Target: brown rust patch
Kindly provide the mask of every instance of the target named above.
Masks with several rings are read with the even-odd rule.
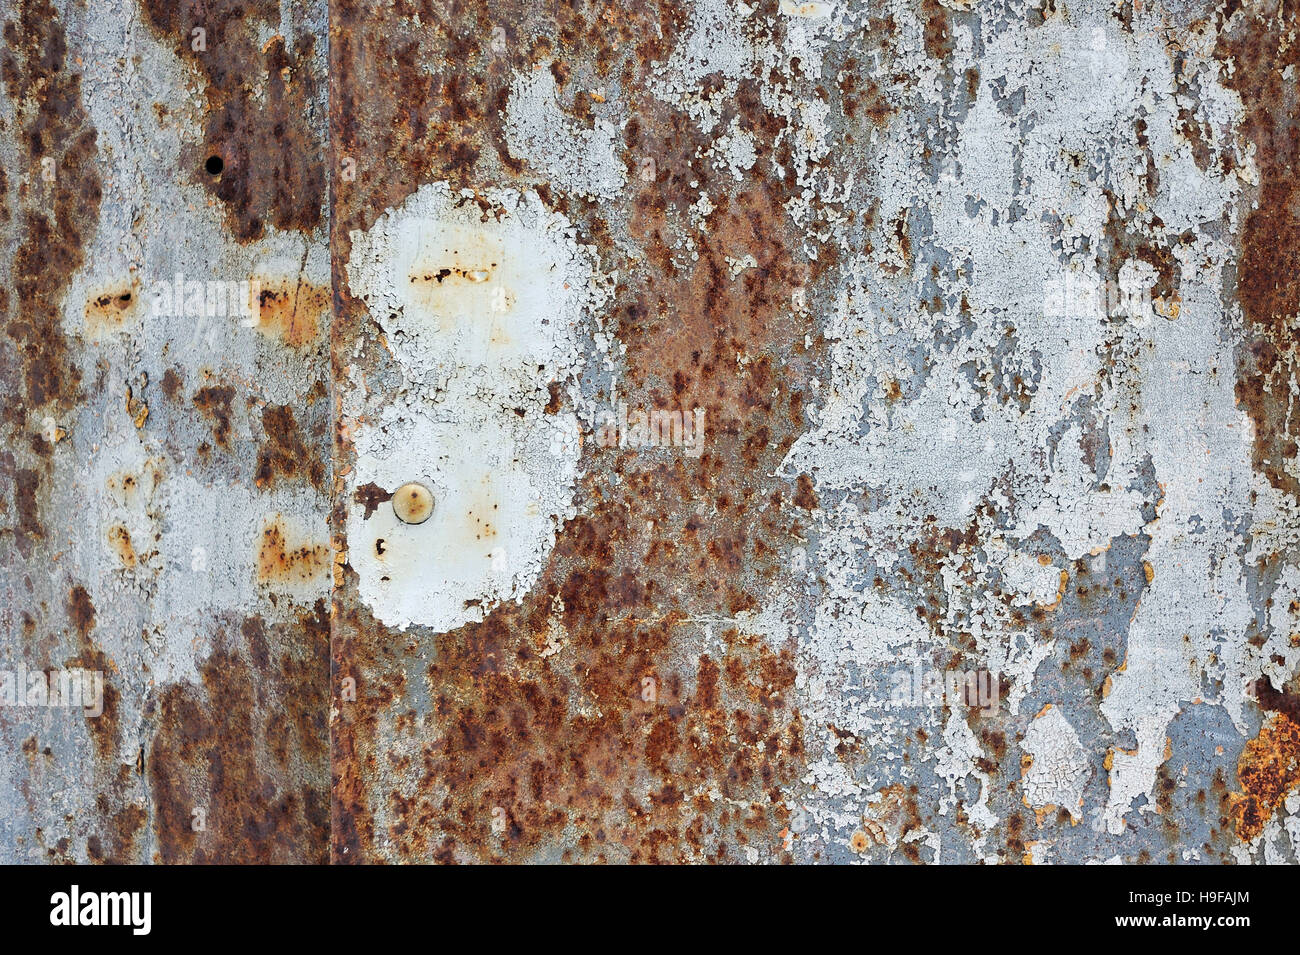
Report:
[[[184,370],[176,367],[169,367],[164,373],[160,385],[165,396],[171,401],[175,401],[182,391],[184,383]]]
[[[329,613],[322,600],[292,622],[268,626],[257,617],[219,631],[217,649],[200,666],[201,685],[168,685],[149,706],[158,727],[147,752],[158,862],[248,864],[325,863],[329,825],[327,701]],[[204,828],[196,832],[196,810],[200,810]]]
[[[322,488],[326,471],[324,463],[315,449],[324,439],[324,435],[313,435],[305,441],[292,409],[286,405],[271,405],[262,410],[262,424],[266,437],[258,452],[255,482],[260,489],[274,486],[278,480],[307,480],[313,487]]]
[[[200,388],[194,395],[193,404],[212,422],[213,436],[218,446],[227,447],[229,441],[234,390],[232,386],[226,385],[216,386],[211,385]]]
[[[181,156],[189,178],[225,204],[228,227],[237,240],[247,242],[262,238],[268,226],[284,231],[312,231],[321,224],[325,191],[325,152],[316,119],[323,105],[317,73],[314,35],[302,34],[294,42],[277,33],[263,43],[263,31],[281,28],[278,0],[147,0],[141,6],[146,24],[206,79],[207,120],[203,142],[184,143]],[[205,49],[195,49],[194,29],[202,29]]]
[[[70,669],[78,668],[103,673],[102,713],[95,717],[87,716],[87,725],[94,748],[102,764],[106,765],[117,759],[122,742],[122,733],[120,703],[120,692],[115,685],[118,675],[117,669],[99,647],[83,635],[79,652],[65,661],[64,666]]]
[[[265,525],[259,536],[257,547],[257,576],[260,583],[275,585],[301,584],[319,581],[328,575],[330,566],[330,550],[327,545],[318,543],[304,543],[291,538],[282,517],[276,516]]]
[[[356,488],[353,498],[354,502],[364,506],[364,518],[368,520],[380,504],[390,501],[393,494],[373,483],[369,483]]]
[[[1256,739],[1248,740],[1237,763],[1237,774],[1241,792],[1229,794],[1228,805],[1237,836],[1244,841],[1250,841],[1259,836],[1282,802],[1300,786],[1300,724],[1283,714],[1277,712],[1265,723]]]
[[[67,609],[69,621],[81,637],[85,638],[95,626],[95,608],[85,587],[81,585],[75,585],[69,592],[68,604]]]
[[[77,654],[67,659],[63,665],[67,668],[79,668],[103,673],[103,711],[87,721],[93,743],[101,759],[115,756],[121,739],[121,730],[119,716],[119,693],[113,682],[117,670],[90,636],[96,625],[95,608],[85,587],[79,584],[71,588],[68,595],[67,612],[69,623],[77,633],[79,646]]]
[[[1300,161],[1300,129],[1296,82],[1285,74],[1300,70],[1300,46],[1293,41],[1300,24],[1300,11],[1277,0],[1252,0],[1244,5],[1232,0],[1221,9],[1225,18],[1237,12],[1220,36],[1214,56],[1232,62],[1234,68],[1225,74],[1225,83],[1240,95],[1246,111],[1244,134],[1254,146],[1260,186],[1242,231],[1236,295],[1248,323],[1248,339],[1238,348],[1236,397],[1254,422],[1253,465],[1274,487],[1300,499],[1300,484],[1293,472],[1300,432],[1300,398],[1291,386],[1300,369],[1300,328],[1296,327],[1300,304],[1300,183],[1295,174]]]
[[[945,62],[952,56],[954,49],[950,12],[937,0],[922,0],[921,4],[924,44],[927,54],[934,59]]]
[[[296,349],[313,343],[318,339],[321,327],[331,303],[331,289],[298,280],[282,280],[254,279],[259,283],[257,331]]]
[[[137,840],[144,828],[148,818],[144,807],[134,804],[129,804],[116,812],[104,812],[106,805],[99,805],[100,817],[106,822],[107,834],[92,834],[87,841],[87,855],[92,862],[113,865],[137,864],[141,861],[138,857]]]
[[[76,396],[80,377],[61,327],[60,303],[68,280],[84,262],[84,247],[97,223],[102,187],[96,165],[96,133],[81,102],[81,76],[69,64],[65,34],[56,9],[48,0],[26,0],[17,4],[18,17],[4,25],[3,80],[14,105],[21,135],[13,137],[32,182],[19,192],[21,233],[12,262],[13,288],[5,336],[22,350],[28,408],[33,411],[50,401],[67,402]]]
[[[6,430],[6,451],[0,458],[0,477],[7,485],[17,514],[12,518],[19,554],[28,559],[46,533],[40,516],[50,467],[50,443],[44,439],[44,416],[71,408],[81,391],[81,373],[62,328],[61,304],[70,278],[84,263],[84,250],[97,224],[102,188],[97,166],[96,132],[82,103],[81,77],[69,59],[63,22],[50,0],[18,0],[9,6],[14,18],[4,22],[0,74],[13,111],[13,126],[6,131],[16,168],[0,174],[0,231],[11,254],[10,283],[0,290],[0,382],[9,398],[0,414]],[[17,184],[11,189],[9,174],[15,174]]]
[[[793,503],[804,510],[812,510],[818,507],[818,498],[811,477],[806,474],[800,474],[796,482],[796,488]]]
[[[1253,686],[1253,694],[1262,708],[1284,714],[1294,722],[1300,726],[1300,695],[1285,688],[1280,691],[1273,689],[1271,682],[1268,677],[1260,677]],[[1292,685],[1300,684],[1300,680],[1295,680]]]
[[[839,81],[842,109],[846,119],[855,120],[860,112],[878,129],[883,129],[898,110],[889,100],[886,91],[873,79],[866,75],[856,57],[849,57],[845,62]]]
[[[576,688],[595,705],[592,710],[573,711],[564,700],[570,677],[547,664],[510,634],[530,630],[525,621],[494,618],[452,646],[428,672],[437,696],[421,761],[435,788],[388,807],[394,822],[389,832],[410,857],[445,854],[447,859],[512,859],[548,844],[567,825],[588,836],[578,840],[576,858],[663,862],[706,856],[722,862],[733,847],[756,838],[770,850],[785,817],[777,784],[801,764],[802,726],[785,699],[795,677],[791,650],[774,653],[761,640],[732,631],[725,636],[729,649],[720,669],[709,670],[701,658],[691,674],[658,663],[677,636],[682,621],[670,619],[651,624],[622,623],[611,626],[600,646],[583,648],[588,663]],[[717,816],[705,792],[714,785],[728,798],[751,803],[750,812]],[[455,808],[435,796],[443,787],[457,794]],[[424,818],[435,819],[437,842],[429,843]],[[713,674],[712,681],[697,682],[704,671]]]
[[[17,512],[16,530],[21,541],[28,543],[44,538],[45,534],[39,515],[38,492],[40,488],[40,474],[32,469],[17,469],[13,474],[15,508]]]

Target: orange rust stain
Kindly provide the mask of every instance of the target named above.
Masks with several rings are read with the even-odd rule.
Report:
[[[1230,810],[1237,836],[1248,843],[1261,834],[1265,825],[1288,795],[1300,787],[1300,725],[1284,714],[1277,713],[1264,725],[1256,738],[1247,742],[1237,763],[1237,773],[1242,792],[1231,794]]]
[[[129,532],[125,526],[119,524],[111,527],[107,535],[109,544],[124,567],[133,570],[137,563],[137,558]]]
[[[454,314],[464,306],[476,304],[475,299],[481,296],[482,303],[488,301],[492,288],[487,284],[493,281],[504,262],[505,252],[501,239],[490,231],[472,226],[449,229],[443,242],[427,251],[412,265],[408,279],[415,299],[433,311]]]
[[[139,488],[140,483],[136,475],[126,472],[120,472],[109,477],[106,482],[106,486],[114,495],[119,497],[125,502],[132,500]]]
[[[1027,796],[1022,798],[1022,803],[1034,813],[1036,822],[1039,826],[1043,825],[1044,821],[1048,816],[1057,811],[1058,807],[1053,803],[1044,804],[1041,808],[1036,808],[1028,804]],[[1028,843],[1025,845],[1032,845],[1032,843]]]
[[[132,280],[118,282],[105,286],[89,295],[84,308],[85,333],[88,338],[99,339],[122,329],[135,321],[139,315],[138,283]]]
[[[323,579],[329,574],[331,565],[330,547],[322,543],[300,543],[292,540],[281,518],[277,516],[264,526],[258,540],[257,573],[259,582],[274,584],[308,583]]]
[[[320,333],[322,318],[332,303],[330,288],[292,279],[255,278],[258,285],[258,320],[255,326],[261,333],[292,347],[299,348],[314,342]]]
[[[134,425],[138,429],[142,429],[149,415],[149,409],[146,403],[136,395],[135,391],[131,386],[127,386],[125,394],[125,408]]]
[[[1295,324],[1300,285],[1300,183],[1293,172],[1300,155],[1300,136],[1296,135],[1294,81],[1287,77],[1300,66],[1300,46],[1292,41],[1300,21],[1294,5],[1275,0],[1262,0],[1245,6],[1226,23],[1216,42],[1215,58],[1232,65],[1225,73],[1225,84],[1241,95],[1245,116],[1241,131],[1254,147],[1259,186],[1242,229],[1237,298],[1247,321],[1246,339],[1238,349],[1236,397],[1255,425],[1252,458],[1254,467],[1277,489],[1300,498],[1300,484],[1292,467],[1300,440],[1300,416],[1292,383],[1300,363]]]

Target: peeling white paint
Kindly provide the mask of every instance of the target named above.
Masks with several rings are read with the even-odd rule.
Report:
[[[506,111],[504,129],[511,152],[545,173],[557,187],[575,195],[606,199],[617,195],[627,181],[626,169],[616,153],[617,129],[606,119],[596,119],[591,129],[583,128],[562,110],[557,98],[559,93],[554,77],[546,68],[516,73]]]
[[[424,483],[434,494],[433,517],[419,525],[403,525],[385,503],[366,516],[363,504],[351,503],[347,522],[348,560],[359,576],[359,594],[382,622],[400,628],[419,623],[441,633],[483,617],[497,601],[525,596],[539,575],[560,523],[572,514],[572,495],[580,457],[577,412],[590,413],[585,405],[545,414],[551,383],[569,391],[586,362],[579,343],[597,327],[593,316],[607,295],[607,281],[599,276],[594,252],[576,242],[566,219],[545,210],[535,193],[488,192],[486,212],[470,195],[457,195],[440,183],[426,186],[378,220],[368,233],[354,232],[347,272],[351,292],[366,303],[398,363],[404,382],[390,394],[363,398],[367,387],[359,379],[349,405],[358,422],[353,437],[357,455],[349,489],[374,484],[390,493],[406,482]]]
[[[1037,811],[1055,807],[1067,810],[1076,822],[1082,820],[1083,792],[1089,769],[1088,759],[1076,732],[1058,707],[1049,704],[1030,724],[1020,745],[1032,761],[1022,774],[1025,802]]]

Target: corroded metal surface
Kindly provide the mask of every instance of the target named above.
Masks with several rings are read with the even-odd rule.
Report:
[[[7,705],[0,710],[0,824],[5,861],[323,861],[327,855],[329,568],[327,513],[331,486],[328,333],[331,299],[325,212],[325,3],[210,3],[59,2],[4,2],[0,112],[5,284],[0,370],[4,382],[3,533],[0,537],[4,673],[102,670],[105,706],[97,718],[68,707]],[[260,321],[246,305],[256,288]]]
[[[1295,862],[1300,845],[1300,435],[1297,12],[1278,2],[670,2],[95,3],[5,0],[3,67],[4,382],[3,668],[102,670],[104,713],[0,707],[5,859],[158,861]],[[194,316],[187,284],[257,306]]]

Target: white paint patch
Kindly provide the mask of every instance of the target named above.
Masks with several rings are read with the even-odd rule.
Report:
[[[781,13],[788,17],[819,19],[828,17],[834,12],[834,4],[816,2],[796,3],[791,0],[781,0],[780,7]]]
[[[990,795],[990,777],[978,768],[975,761],[982,756],[982,751],[965,718],[966,714],[958,708],[949,713],[943,732],[944,746],[937,751],[935,774],[948,785],[949,794],[939,799],[939,812],[944,815],[963,802],[961,785],[968,776],[979,780],[980,796],[966,805],[971,822],[986,832],[997,824],[997,818],[987,806]]]
[[[468,194],[453,194],[445,182],[424,186],[399,207],[383,215],[368,233],[354,232],[347,272],[351,293],[365,301],[387,338],[405,382],[382,396],[356,399],[348,410],[358,421],[353,438],[357,455],[348,494],[371,483],[388,492],[412,480],[427,485],[436,500],[431,518],[418,526],[400,523],[387,503],[366,516],[366,505],[351,503],[347,520],[348,560],[359,576],[359,594],[383,623],[400,628],[419,623],[441,633],[483,617],[500,600],[523,597],[537,579],[561,523],[569,516],[580,451],[574,410],[545,414],[552,382],[571,391],[583,364],[581,344],[588,321],[608,295],[593,251],[577,243],[566,219],[545,210],[535,193],[488,192],[486,211]]]
[[[1049,561],[1045,562],[1021,551],[1007,551],[1005,541],[1000,538],[996,538],[987,545],[994,558],[1001,557],[1000,568],[1004,588],[1015,594],[1017,603],[1053,608],[1059,601],[1064,584],[1062,577],[1063,572]]]
[[[1088,758],[1075,731],[1058,707],[1049,705],[1030,724],[1020,745],[1032,761],[1023,774],[1022,782],[1026,803],[1035,810],[1057,807],[1066,809],[1077,823],[1082,817],[1083,791],[1088,779]]]
[[[658,97],[687,111],[696,121],[704,133],[710,133],[720,118],[724,104],[734,96],[737,81],[752,74],[758,67],[763,50],[747,33],[748,24],[757,19],[751,7],[729,0],[699,0],[692,10],[686,31],[667,63],[658,68],[649,89]],[[711,96],[701,95],[700,88],[703,78],[715,74],[723,79],[722,87]]]
[[[597,119],[591,129],[587,129],[563,112],[557,98],[559,93],[555,79],[549,70],[538,69],[516,73],[506,112],[504,130],[512,154],[545,173],[556,186],[571,194],[596,198],[610,198],[618,194],[626,182],[626,170],[617,155],[615,146],[617,131],[608,120]]]
[[[1285,511],[1251,471],[1249,423],[1233,399],[1235,317],[1221,281],[1235,254],[1232,237],[1206,225],[1240,226],[1242,184],[1253,177],[1247,148],[1229,141],[1242,109],[1206,58],[1193,63],[1206,111],[1214,117],[1214,146],[1234,160],[1200,169],[1179,136],[1180,86],[1157,32],[1122,29],[1101,9],[1088,5],[1040,26],[978,27],[979,57],[965,26],[955,31],[951,72],[978,65],[979,86],[965,119],[949,123],[936,64],[908,44],[890,66],[917,75],[915,89],[895,89],[899,109],[879,136],[861,190],[877,203],[869,250],[856,234],[840,241],[848,261],[822,327],[831,351],[831,374],[819,390],[811,428],[791,449],[782,472],[790,479],[810,474],[821,502],[808,560],[820,584],[812,625],[799,633],[803,685],[839,688],[806,702],[807,712],[867,739],[876,760],[896,759],[911,725],[888,723],[855,675],[896,657],[947,652],[944,633],[970,634],[977,663],[1011,682],[1007,706],[1014,716],[1061,638],[1025,634],[1007,604],[1055,607],[1070,562],[1105,552],[1119,536],[1151,540],[1146,557],[1155,572],[1131,621],[1115,621],[1126,661],[1100,711],[1112,726],[1115,754],[1105,806],[1084,807],[1111,833],[1123,832],[1134,804],[1155,805],[1153,790],[1171,719],[1193,700],[1221,703],[1244,736],[1246,687],[1263,673],[1280,682],[1295,665],[1274,625],[1268,648],[1285,662],[1273,664],[1245,639],[1252,618],[1248,561],[1277,548],[1245,538],[1286,524]],[[1174,249],[1181,307],[1052,310],[1043,293],[1064,274],[1100,285],[1103,267],[1120,265],[1120,286],[1150,285],[1155,276],[1109,232],[1116,219],[1129,231]],[[1038,800],[1080,809],[1078,738],[1059,713],[1048,710],[1027,740],[1044,765],[1030,773]],[[980,543],[939,558],[943,612],[933,629],[915,618],[915,598],[896,571],[931,526],[968,532]],[[791,119],[795,160],[843,147],[815,116],[774,88],[761,91],[765,106]],[[975,755],[957,726],[931,751],[936,773],[955,786]],[[840,200],[839,183],[828,177],[808,180],[807,202],[788,209],[797,225]],[[942,126],[951,160],[938,169],[917,159],[915,144],[926,122]],[[815,762],[805,782],[825,799],[849,788],[841,769]],[[701,26],[713,3],[701,3],[692,22]],[[1129,261],[1103,261],[1103,248]]]

